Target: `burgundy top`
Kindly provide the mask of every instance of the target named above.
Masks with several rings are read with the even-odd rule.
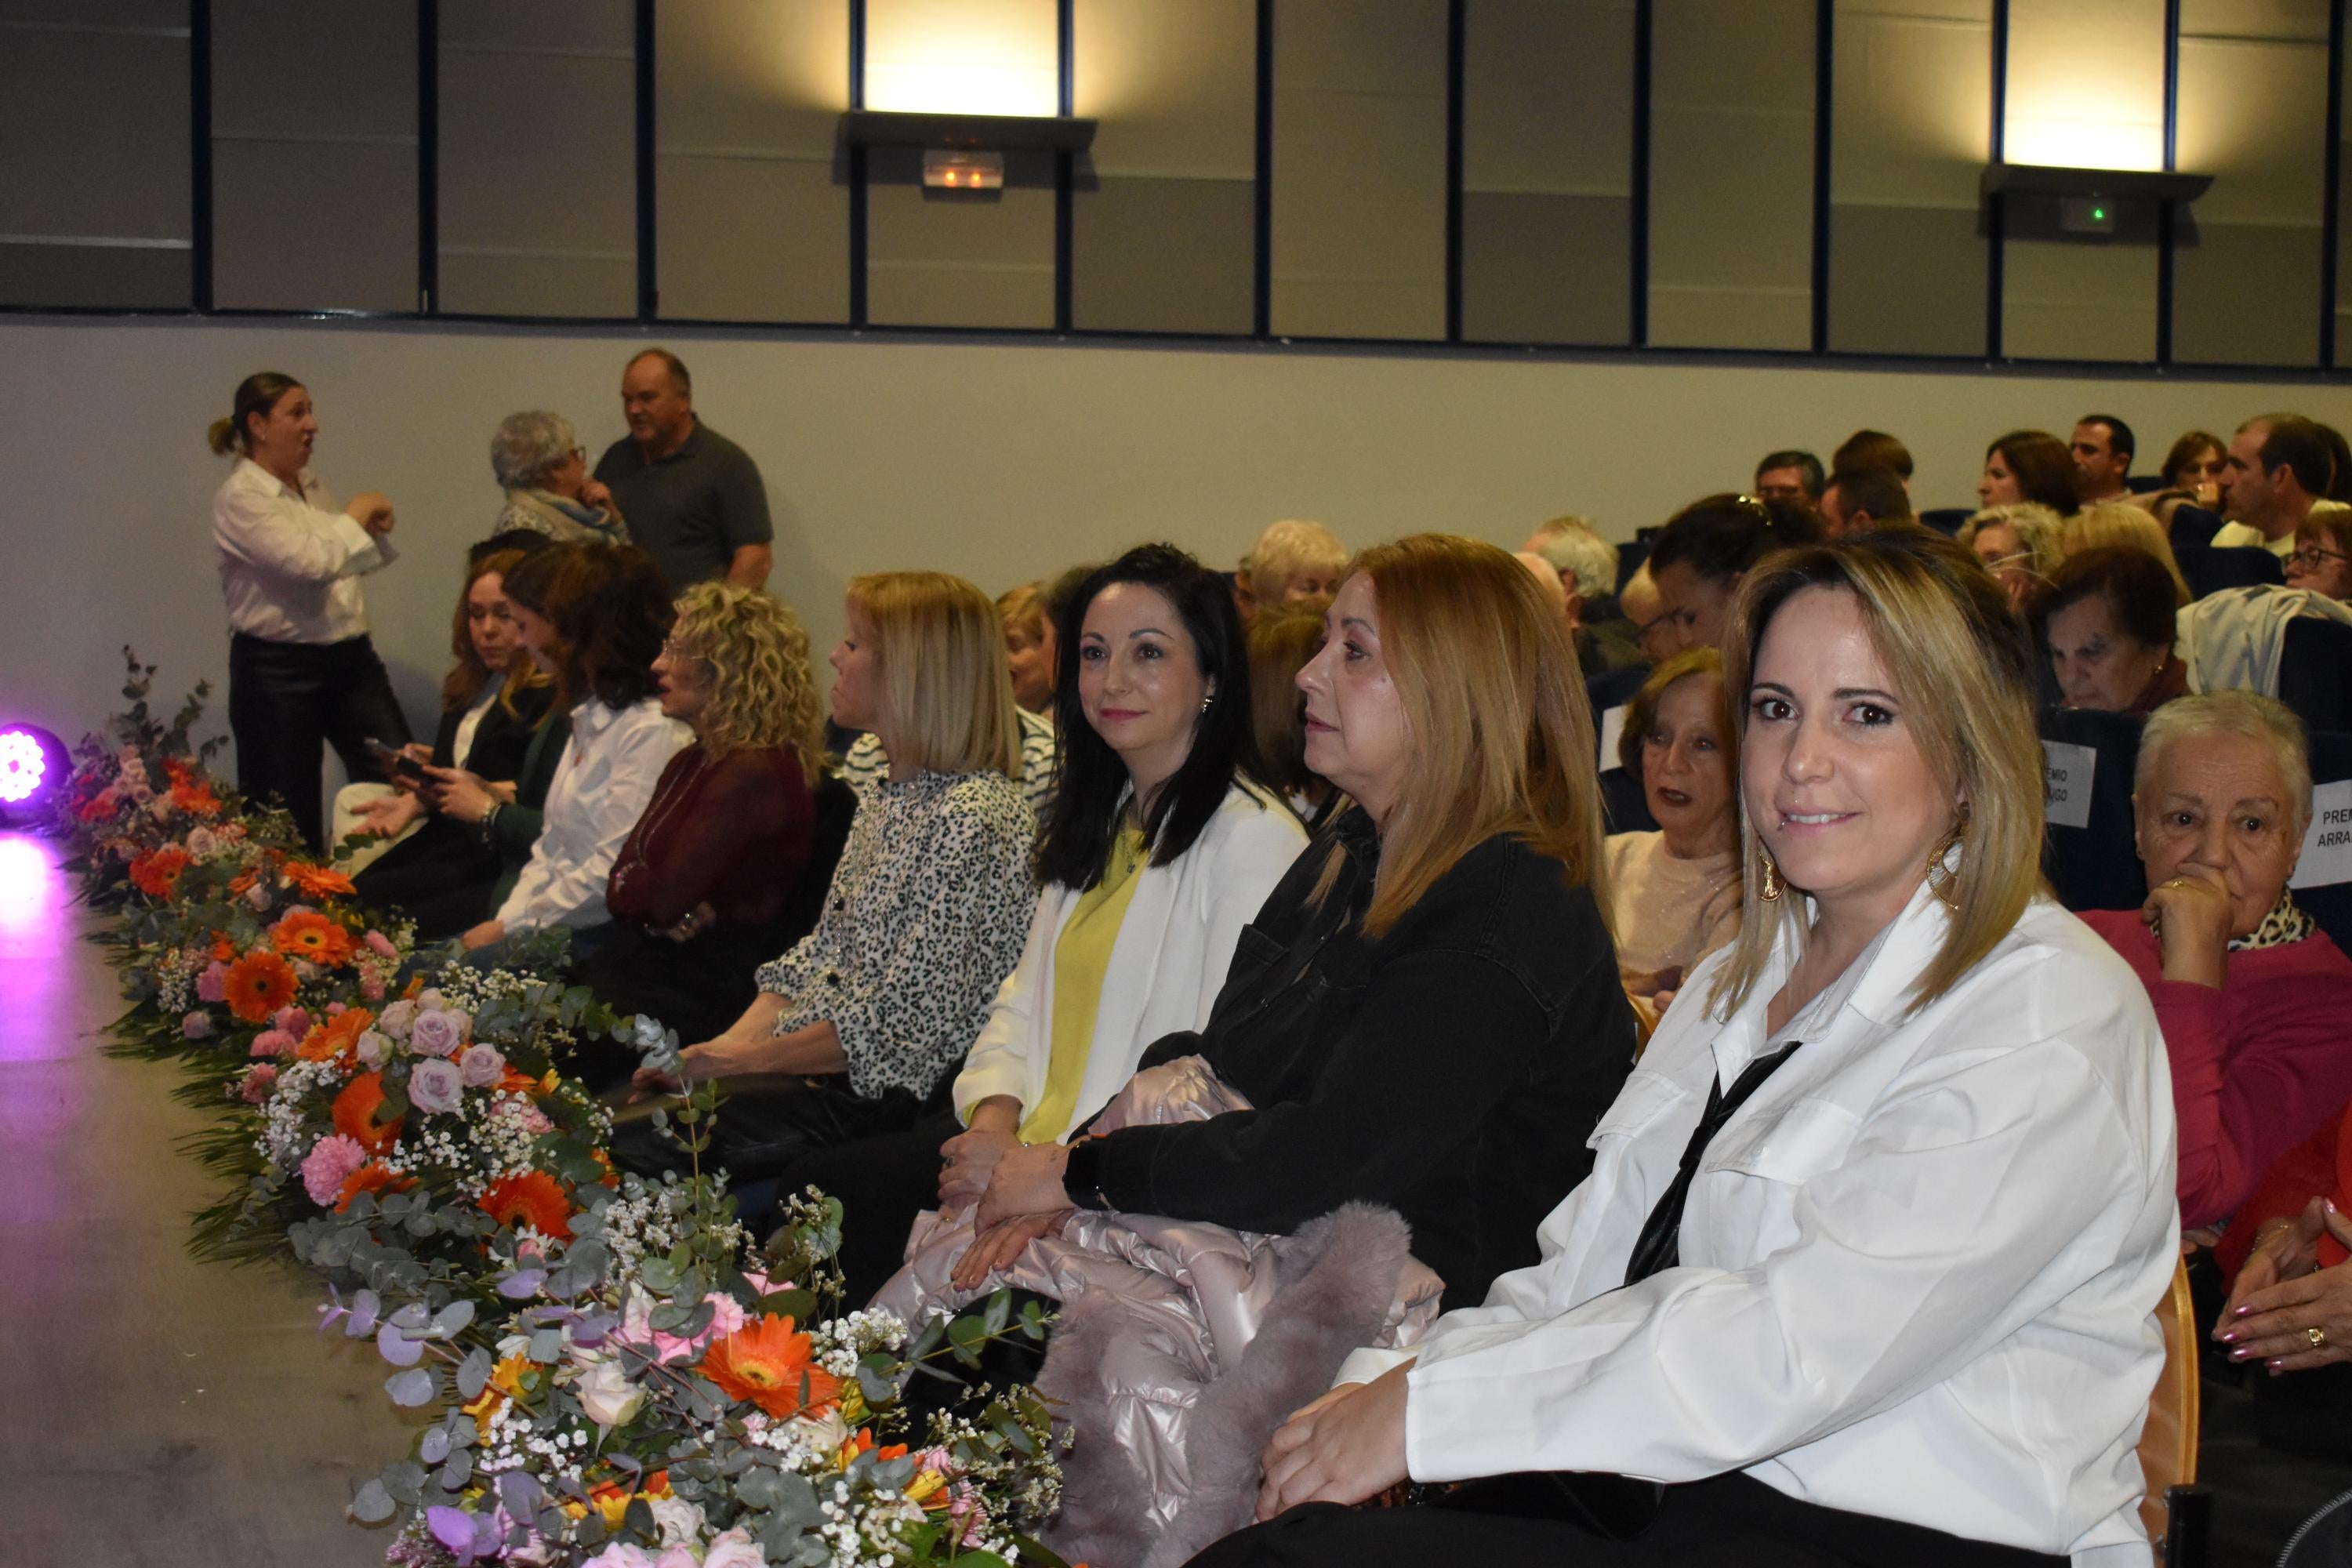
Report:
[[[698,742],[677,753],[667,763],[640,819],[621,848],[609,879],[606,903],[613,918],[662,930],[674,926],[687,912],[707,900],[719,925],[761,923],[776,919],[810,855],[814,818],[813,792],[792,752],[782,748],[740,748],[715,760]]]
[[[2135,910],[2085,911],[2082,917],[2129,963],[2146,984],[2166,1041],[2178,1125],[2178,1195],[2184,1229],[2210,1226],[2236,1213],[2272,1164],[2352,1100],[2352,963],[2323,931],[2291,944],[2229,952],[2222,988],[2162,978],[2158,941]]]

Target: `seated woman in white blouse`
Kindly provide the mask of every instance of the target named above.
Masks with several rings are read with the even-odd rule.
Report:
[[[1259,1524],[1210,1549],[1202,1564],[1493,1562],[1895,1565],[2148,1563],[2136,1445],[2164,1351],[2153,1314],[2176,1264],[2172,1121],[2162,1042],[2141,986],[2102,941],[2039,890],[2042,781],[2027,654],[2000,591],[1958,545],[1913,528],[1789,552],[1748,574],[1725,641],[1728,681],[1744,701],[1740,751],[1748,907],[1741,937],[1698,969],[1594,1135],[1594,1172],[1541,1226],[1541,1262],[1497,1279],[1483,1306],[1442,1317],[1413,1352],[1357,1352],[1332,1394],[1295,1415],[1265,1450]],[[1339,1509],[1407,1480],[1468,1483],[1428,1504],[1360,1514]]]
[[[1736,750],[1719,655],[1712,647],[1685,650],[1656,667],[1630,704],[1619,746],[1620,762],[1642,780],[1646,805],[1659,830],[1611,835],[1605,842],[1613,932],[1627,994],[1646,1003],[1653,1019],[1665,1011],[1686,973],[1737,935],[1742,896],[1733,756]]]
[[[969,1051],[1022,947],[1037,899],[1030,865],[1036,822],[1016,783],[1019,734],[1004,647],[992,603],[970,583],[942,573],[872,574],[851,581],[845,605],[847,633],[833,653],[832,716],[840,725],[879,734],[890,763],[887,778],[860,801],[818,923],[806,938],[756,974],[761,994],[729,1030],[682,1051],[678,1077],[643,1068],[634,1077],[641,1095],[710,1078],[770,1078],[723,1103],[705,1164],[724,1167],[742,1187],[814,1149],[907,1130]],[[613,1152],[623,1165],[647,1171],[685,1163],[677,1144],[645,1126],[623,1128]]]
[[[490,919],[468,930],[461,940],[469,951],[521,932],[561,925],[573,928],[575,955],[610,921],[604,900],[613,865],[672,756],[693,741],[688,726],[664,716],[652,668],[675,615],[666,584],[651,556],[629,545],[555,545],[538,552],[507,580],[508,605],[518,639],[540,668],[555,672],[554,712],[569,714],[570,740],[547,790],[541,824],[529,860]],[[496,800],[481,824],[486,837],[495,837],[498,817],[511,803]]]
[[[1166,1034],[1202,1027],[1226,976],[1241,932],[1307,841],[1297,817],[1261,782],[1254,734],[1250,670],[1242,626],[1224,580],[1180,550],[1157,544],[1139,547],[1087,577],[1070,596],[1057,639],[1056,731],[1064,740],[1059,791],[1036,856],[1044,890],[1020,956],[953,1086],[953,1103],[899,1135],[830,1148],[786,1169],[777,1186],[789,1194],[812,1183],[859,1215],[840,1253],[851,1300],[866,1300],[900,1265],[909,1227],[923,1208],[964,1209],[979,1199],[1001,1154],[1026,1144],[1058,1142],[1100,1110],[1133,1074],[1145,1047]]]

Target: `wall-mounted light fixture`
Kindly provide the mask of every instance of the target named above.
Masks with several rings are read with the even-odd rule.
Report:
[[[967,192],[1000,191],[1006,184],[1006,154],[1026,153],[1074,155],[1089,147],[1098,124],[1095,120],[1073,117],[996,115],[936,111],[859,110],[845,112],[842,121],[842,136],[848,145],[920,152],[921,185],[931,190]],[[898,181],[908,179],[905,163],[894,177]]]
[[[2158,215],[2167,207],[2190,202],[2203,195],[2212,183],[2212,175],[2164,171],[2076,167],[1998,162],[1985,166],[1979,189],[1989,206],[1997,204],[2009,220],[2011,229],[2048,230],[2067,237],[2104,237],[2128,240],[2154,238]]]

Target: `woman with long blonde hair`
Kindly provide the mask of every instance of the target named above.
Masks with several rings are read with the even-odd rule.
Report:
[[[806,632],[795,613],[757,589],[705,582],[677,596],[677,617],[653,668],[663,713],[690,727],[695,742],[671,759],[610,872],[605,903],[617,930],[575,973],[577,981],[623,1015],[651,1015],[688,1040],[708,1039],[739,1017],[757,994],[752,973],[784,943],[777,923],[809,858],[815,819],[814,791],[823,770],[821,731]],[[574,1068],[592,1081],[626,1077],[635,1059],[616,1055]]]
[[[1592,1176],[1542,1223],[1540,1264],[1496,1281],[1482,1308],[1440,1319],[1412,1351],[1360,1351],[1339,1375],[1344,1390],[1300,1412],[1265,1449],[1259,1528],[1200,1558],[1208,1566],[1508,1560],[1559,1563],[1761,1562],[1823,1568],[1966,1568],[2146,1559],[2137,1444],[2165,1348],[2151,1317],[2177,1266],[2172,1113],[2157,1022],[2131,969],[2042,888],[2042,793],[2029,652],[2000,593],[1963,549],[1924,530],[1886,530],[1764,562],[1741,584],[1724,646],[1727,685],[1738,697],[1747,914],[1739,936],[1693,975],[1596,1134]],[[1408,1479],[1465,1484],[1434,1506],[1355,1514],[1299,1504],[1360,1501]]]
[[[942,573],[911,572],[861,575],[848,585],[845,636],[831,655],[833,721],[878,736],[888,758],[888,775],[861,800],[816,928],[755,975],[757,994],[725,1030],[686,1049],[676,1076],[640,1068],[635,1079],[642,1092],[713,1078],[789,1075],[787,1086],[736,1094],[721,1110],[710,1159],[741,1183],[774,1175],[793,1158],[838,1142],[905,1131],[970,1049],[1023,946],[1037,895],[1030,864],[1036,823],[1018,787],[1019,732],[1002,631],[993,604],[969,582]],[[622,1138],[614,1150],[622,1162],[648,1169],[683,1158],[676,1144],[661,1138]]]

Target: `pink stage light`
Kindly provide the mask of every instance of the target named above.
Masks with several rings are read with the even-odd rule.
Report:
[[[42,788],[49,772],[48,761],[38,736],[21,727],[0,731],[0,805],[20,805],[31,799]]]

